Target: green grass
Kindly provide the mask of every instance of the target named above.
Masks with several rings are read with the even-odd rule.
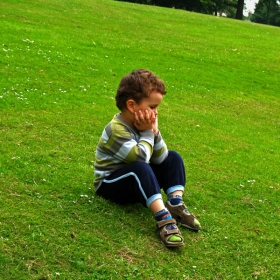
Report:
[[[280,28],[169,9],[104,0],[38,1],[18,1],[8,0],[0,4],[1,41],[0,58],[0,190],[1,211],[0,218],[0,279],[280,279],[279,234],[280,129],[279,58]],[[178,250],[168,250],[161,245],[155,233],[155,222],[149,210],[139,205],[123,207],[110,203],[96,196],[93,187],[93,172],[94,150],[103,128],[117,111],[114,101],[115,91],[122,76],[136,68],[148,68],[160,76],[166,83],[168,92],[160,108],[160,130],[170,149],[176,149],[184,158],[188,179],[184,198],[190,210],[198,216],[204,230],[196,234],[182,229],[186,245]]]

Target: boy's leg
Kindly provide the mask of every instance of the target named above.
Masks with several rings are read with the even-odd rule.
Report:
[[[140,202],[149,208],[154,214],[157,224],[159,234],[161,239],[165,246],[173,247],[182,246],[184,242],[179,230],[176,225],[176,221],[172,219],[171,215],[164,205],[161,194],[160,187],[152,169],[149,164],[142,162],[136,162],[116,171],[105,179],[97,192],[98,195],[117,203],[129,203]]]
[[[158,181],[160,186],[168,196],[169,195],[175,192],[179,192],[183,193],[185,184],[186,184],[186,180],[185,169],[183,160],[179,154],[177,152],[173,151],[169,151],[168,157],[165,160],[165,161],[160,164],[150,164]]]
[[[154,174],[151,168],[148,163],[142,162],[134,162],[134,163],[127,165],[113,173],[105,179],[100,187],[97,192],[101,196],[117,203],[124,204],[139,202],[148,207],[149,208],[152,202],[158,199],[162,199],[160,188],[157,179]]]
[[[183,226],[195,231],[199,231],[201,228],[200,224],[193,214],[190,214],[187,208],[184,204],[182,196],[183,195],[184,187],[186,182],[185,169],[183,161],[180,155],[173,151],[169,151],[169,154],[166,160],[160,165],[150,164],[160,184],[164,191],[168,196],[168,200],[165,205],[166,207],[175,219],[183,225]]]

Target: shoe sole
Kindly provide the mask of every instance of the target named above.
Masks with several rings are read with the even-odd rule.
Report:
[[[186,224],[183,224],[181,221],[180,216],[177,216],[175,219],[179,225],[180,223],[181,225],[181,226],[186,228],[192,231],[198,232],[199,231],[203,228],[200,227],[194,228]],[[177,218],[179,217],[179,219]]]
[[[174,244],[170,245],[172,244],[167,245],[169,244],[163,244],[165,243],[161,241],[161,242],[165,247],[170,248],[175,248],[180,247],[186,245],[184,243],[176,244],[172,245]]]

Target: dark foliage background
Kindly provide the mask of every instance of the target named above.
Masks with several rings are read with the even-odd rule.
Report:
[[[243,8],[245,7],[244,0],[116,0],[119,1],[136,3],[140,4],[153,5],[170,8],[180,9],[206,14],[220,15],[224,15],[230,18],[233,18],[241,20],[245,18],[243,15]],[[254,22],[259,23],[280,26],[280,0],[258,0],[260,1],[256,4],[254,13],[249,15],[249,19]]]

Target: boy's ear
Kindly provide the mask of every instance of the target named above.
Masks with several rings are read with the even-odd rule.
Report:
[[[128,110],[132,113],[134,114],[135,110],[135,108],[136,102],[132,99],[130,99],[126,101],[126,105]]]

